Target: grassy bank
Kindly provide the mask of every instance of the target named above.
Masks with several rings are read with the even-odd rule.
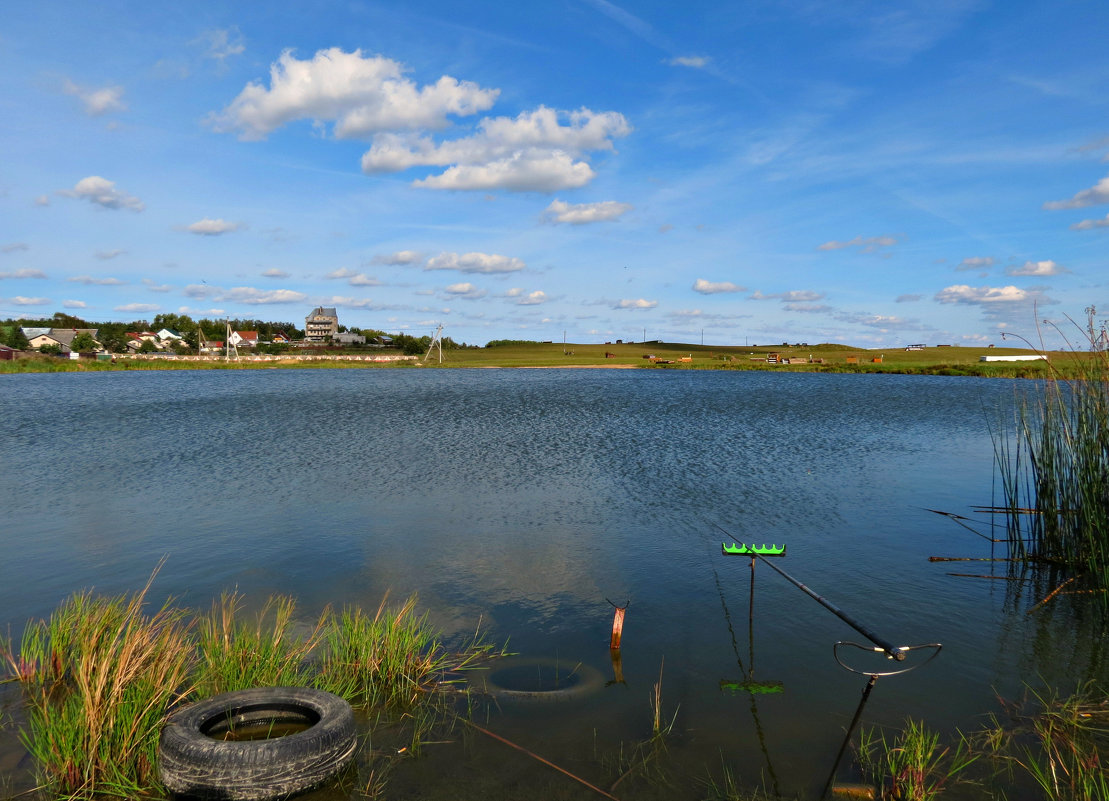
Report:
[[[117,358],[115,363],[31,356],[0,363],[0,373],[141,370],[227,369],[411,368],[415,366],[453,368],[517,368],[590,367],[662,369],[760,370],[780,371],[957,375],[1016,378],[1041,378],[1050,375],[1049,362],[980,362],[981,356],[1026,356],[1038,353],[1028,348],[937,347],[914,350],[894,349],[875,351],[834,344],[745,347],[651,342],[645,343],[596,344],[528,343],[444,350],[441,363],[436,351],[426,361],[381,363],[340,359],[302,360],[292,357],[276,360],[255,361],[245,356],[237,360],[187,361],[159,357]],[[1057,368],[1069,374],[1075,369],[1073,354],[1047,353]],[[402,356],[397,351],[350,351],[349,356]]]
[[[294,626],[295,603],[291,598],[273,597],[254,615],[245,615],[242,596],[227,593],[204,614],[165,605],[153,612],[147,612],[147,588],[131,596],[101,597],[82,592],[65,601],[48,620],[30,622],[17,649],[9,641],[0,648],[13,678],[22,685],[27,721],[20,735],[36,765],[40,787],[63,798],[133,797],[157,792],[157,742],[165,715],[180,705],[221,692],[265,686],[312,686],[339,694],[363,710],[375,710],[379,718],[398,715],[427,724],[430,704],[468,668],[495,654],[479,635],[455,649],[447,649],[417,610],[415,597],[393,608],[383,602],[372,616],[354,607],[337,614],[328,608],[307,631]]]

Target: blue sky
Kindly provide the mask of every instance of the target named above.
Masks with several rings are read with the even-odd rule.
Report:
[[[502,338],[586,342],[651,339],[715,344],[833,342],[877,348],[909,344],[1002,344],[1000,332],[1068,331],[1092,304],[1109,317],[1109,3],[968,0],[754,0],[750,2],[471,2],[141,3],[8,0],[0,26],[0,317],[47,316],[62,310],[92,321],[150,319],[162,311],[301,322],[315,305],[336,306],[342,324],[422,335],[443,324],[446,336],[475,345]]]

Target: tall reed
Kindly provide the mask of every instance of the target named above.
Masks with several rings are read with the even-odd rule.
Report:
[[[995,434],[995,451],[1007,513],[1009,545],[1016,556],[1060,564],[1083,575],[1109,600],[1109,354],[1094,335],[1091,308],[1089,352],[1072,349],[1067,379],[1054,366],[1045,380],[1019,401],[1014,435]]]
[[[417,598],[413,595],[398,607],[388,608],[384,598],[372,618],[359,608],[346,608],[327,625],[320,649],[321,655],[314,682],[319,687],[367,705],[411,706],[424,694],[435,689],[458,672],[466,669],[491,650],[476,633],[474,640],[456,653],[448,652],[428,623],[426,613],[418,616],[415,611]]]
[[[255,687],[300,685],[307,681],[307,661],[314,648],[319,644],[328,616],[327,611],[321,616],[314,629],[302,636],[293,631],[295,600],[284,596],[271,596],[251,623],[242,619],[243,597],[237,593],[224,593],[208,614],[198,618],[197,636],[200,658],[197,680],[198,690],[203,696]]]
[[[98,598],[84,592],[63,603],[47,621],[32,622],[25,631],[18,657],[8,653],[9,662],[23,685],[28,703],[28,728],[21,734],[40,771],[43,783],[56,793],[73,798],[89,798],[95,795],[134,796],[153,783],[157,742],[165,711],[189,692],[188,678],[193,657],[182,612],[165,607],[149,617],[141,611],[148,586],[130,597]]]
[[[970,755],[965,739],[961,738],[954,750],[940,746],[939,736],[925,727],[923,723],[908,719],[904,728],[891,743],[880,731],[863,729],[860,734],[859,759],[865,774],[874,782],[887,788],[882,796],[902,801],[929,801],[937,797],[948,784],[979,757]]]

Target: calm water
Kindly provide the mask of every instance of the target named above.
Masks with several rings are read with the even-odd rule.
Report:
[[[990,430],[1014,398],[1012,382],[964,378],[617,370],[461,370],[371,369],[25,375],[0,378],[4,519],[0,533],[0,613],[13,634],[81,587],[114,594],[140,589],[159,559],[168,556],[152,594],[202,608],[235,587],[260,603],[272,592],[295,595],[306,621],[328,604],[376,607],[387,590],[396,601],[414,593],[449,640],[482,628],[528,658],[584,663],[612,679],[607,643],[614,602],[628,601],[622,667],[625,681],[559,704],[503,704],[482,718],[488,727],[607,788],[624,772],[615,754],[650,735],[649,694],[662,669],[663,710],[677,718],[664,764],[673,778],[665,790],[631,779],[616,788],[621,797],[701,798],[702,780],[726,765],[743,780],[793,795],[821,789],[866,680],[835,665],[832,643],[863,638],[764,565],[756,570],[753,615],[748,560],[721,555],[722,528],[747,542],[788,544],[788,557],[775,563],[895,644],[944,643],[939,658],[911,674],[879,680],[863,722],[896,725],[911,715],[942,731],[975,728],[995,706],[995,693],[1016,695],[1023,681],[1070,685],[1104,675],[1101,638],[1066,603],[1028,617],[1023,609],[1046,589],[1016,582],[951,577],[948,572],[988,573],[988,564],[929,564],[928,556],[989,556],[989,544],[928,508],[965,514],[994,500]],[[459,733],[454,744],[433,746],[395,771],[387,798],[592,797],[589,791],[496,742]],[[781,682],[783,692],[756,696],[721,691],[721,680]],[[16,771],[11,732],[0,770]]]

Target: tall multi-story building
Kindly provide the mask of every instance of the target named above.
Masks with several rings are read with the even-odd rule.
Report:
[[[305,340],[310,341],[323,342],[331,339],[338,331],[338,319],[335,307],[321,307],[314,309],[305,319]]]

